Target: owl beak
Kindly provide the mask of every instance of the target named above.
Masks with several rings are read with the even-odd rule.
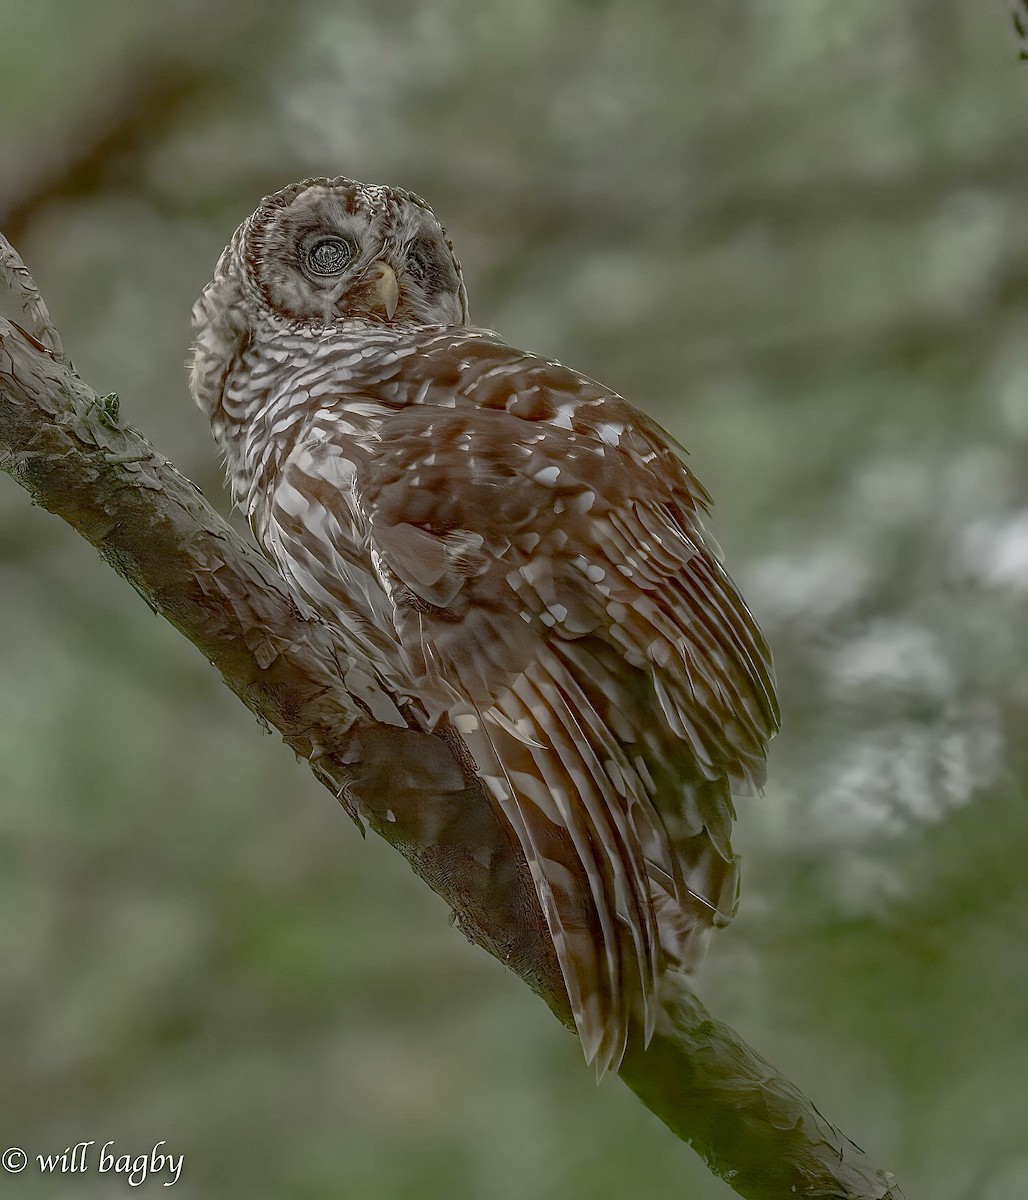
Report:
[[[372,274],[374,278],[374,288],[377,299],[384,309],[388,318],[392,319],[398,305],[399,293],[398,281],[393,268],[383,261],[377,261],[372,268]]]

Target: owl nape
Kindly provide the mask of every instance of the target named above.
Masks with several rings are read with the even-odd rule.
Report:
[[[703,526],[709,499],[662,428],[611,390],[559,363],[514,349],[496,334],[470,324],[460,263],[428,204],[408,191],[338,178],[305,179],[267,198],[235,233],[194,310],[193,397],[210,418],[235,503],[297,597],[331,626],[425,730],[445,724],[456,730],[529,865],[587,1058],[602,1072],[618,1068],[635,1025],[648,1041],[660,1014],[663,978],[696,965],[712,929],[729,921],[738,905],[739,871],[731,843],[735,793],[761,788],[766,747],[779,721],[770,652]]]

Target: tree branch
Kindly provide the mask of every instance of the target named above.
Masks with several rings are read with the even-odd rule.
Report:
[[[467,771],[468,754],[452,736],[427,734],[410,724],[380,681],[323,622],[302,610],[272,566],[210,508],[198,490],[118,417],[117,397],[98,397],[69,367],[35,285],[11,247],[0,237],[0,272],[9,290],[21,298],[28,328],[0,318],[0,465],[44,507],[60,516],[95,546],[103,558],[217,667],[225,682],[262,721],[274,727],[359,823],[366,822],[405,856],[422,879],[449,904],[466,936],[517,972],[567,1026],[571,1024],[567,997],[524,858],[479,781]],[[666,1015],[647,1050],[634,1031],[619,1076],[739,1194],[757,1200],[790,1196],[839,1200],[900,1200],[899,1190],[793,1086],[726,1026],[713,1020],[680,978],[669,980]]]

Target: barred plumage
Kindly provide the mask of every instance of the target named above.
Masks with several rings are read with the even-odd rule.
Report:
[[[708,499],[664,432],[612,391],[561,365],[508,347],[496,334],[470,326],[459,263],[430,209],[410,193],[338,179],[307,180],[270,197],[236,233],[196,308],[192,387],[223,451],[232,491],[261,544],[289,581],[324,618],[340,626],[396,694],[415,699],[429,725],[446,720],[460,732],[529,862],[586,1054],[603,1072],[621,1062],[631,1021],[639,1017],[648,1038],[658,1015],[661,974],[694,962],[711,928],[730,919],[737,904],[738,870],[731,846],[732,787],[761,787],[766,743],[778,727],[769,650],[702,526]]]

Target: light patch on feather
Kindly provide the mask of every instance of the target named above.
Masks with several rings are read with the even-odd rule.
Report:
[[[637,755],[633,759],[634,766],[647,791],[651,794],[656,793],[656,786],[645,760],[641,755]]]
[[[556,427],[570,430],[573,428],[572,419],[576,406],[571,403],[566,403],[559,406],[555,415],[551,420],[551,424]]]
[[[648,655],[655,664],[666,669],[672,658],[672,649],[666,640],[662,638],[652,640],[647,649]]]
[[[613,422],[603,422],[599,427],[598,432],[601,439],[604,443],[612,447],[617,447],[625,428],[624,424]]]
[[[533,726],[524,718],[520,718],[514,721],[510,720],[501,710],[494,706],[486,711],[485,716],[494,723],[524,745],[544,750],[546,747],[532,736]]]

